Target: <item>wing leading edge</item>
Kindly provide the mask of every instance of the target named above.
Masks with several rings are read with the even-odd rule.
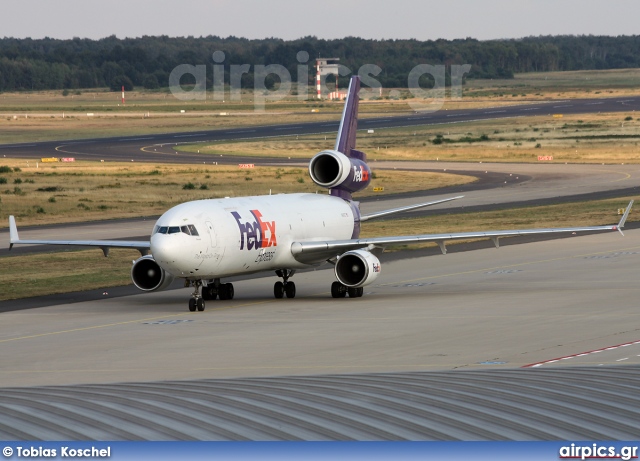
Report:
[[[10,236],[10,249],[16,244],[61,245],[91,247],[99,247],[107,257],[110,248],[125,248],[136,249],[143,255],[148,254],[150,249],[150,242],[146,241],[130,241],[108,240],[20,240],[14,216],[9,216]]]
[[[510,230],[451,233],[443,234],[426,234],[407,236],[399,236],[368,238],[347,240],[294,242],[290,248],[295,259],[301,262],[309,262],[333,258],[347,251],[365,248],[381,248],[392,245],[396,245],[429,242],[436,242],[444,255],[446,251],[445,241],[452,240],[483,238],[488,238],[492,240],[496,247],[499,247],[499,239],[505,237],[561,233],[606,231],[617,230],[621,233],[634,201],[632,200],[627,207],[624,214],[617,225],[592,226],[560,228],[551,228]]]

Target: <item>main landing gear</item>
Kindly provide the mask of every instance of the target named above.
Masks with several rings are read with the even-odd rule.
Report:
[[[219,278],[213,279],[215,280],[209,282],[207,286],[202,288],[203,298],[206,300],[215,300],[217,297],[221,300],[229,300],[233,299],[234,295],[234,289],[233,284],[229,283],[221,283]]]
[[[220,283],[220,279],[215,279],[204,287],[201,280],[189,281],[186,282],[187,286],[192,286],[195,288],[191,298],[189,301],[189,311],[193,312],[197,310],[200,311],[204,311],[205,307],[205,300],[215,300],[217,297],[221,300],[231,300],[234,296],[234,288],[232,283]],[[200,295],[200,288],[202,288],[202,295]]]
[[[277,276],[283,278],[283,282],[279,281],[274,284],[274,294],[275,298],[279,299],[283,298],[286,293],[286,298],[294,298],[296,294],[296,288],[295,283],[287,280],[296,272],[292,270],[284,269],[282,270],[277,270],[276,273]]]
[[[362,297],[364,292],[364,287],[348,287],[338,281],[334,281],[331,286],[331,294],[333,298],[344,298],[348,294],[350,298],[355,298]]]

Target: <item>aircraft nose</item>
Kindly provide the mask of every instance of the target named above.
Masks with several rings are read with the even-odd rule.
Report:
[[[155,233],[151,238],[150,249],[155,261],[163,267],[169,269],[175,265],[180,253],[180,246],[168,235]]]

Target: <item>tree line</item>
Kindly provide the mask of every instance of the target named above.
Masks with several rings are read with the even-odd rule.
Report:
[[[314,85],[316,57],[338,57],[341,64],[356,72],[363,64],[375,64],[383,70],[375,78],[385,87],[407,87],[407,75],[417,64],[471,64],[471,69],[466,78],[512,78],[514,73],[527,72],[627,68],[640,67],[640,36],[546,36],[517,39],[480,41],[472,38],[453,40],[374,40],[351,37],[338,40],[326,40],[310,37],[289,41],[273,38],[256,40],[234,37],[221,38],[216,36],[171,38],[166,36],[119,39],[113,36],[98,40],[74,38],[70,40],[0,38],[0,91],[60,89],[79,89],[105,87],[119,90],[121,85],[154,89],[168,86],[170,72],[179,64],[207,65],[208,85],[212,84],[212,53],[219,50],[225,53],[224,66],[228,77],[230,65],[250,64],[251,68],[242,78],[242,87],[253,87],[253,66],[260,64],[280,64],[288,69],[293,79],[297,80],[298,66],[307,64],[309,84]],[[302,64],[295,58],[300,51],[308,52],[309,60]]]

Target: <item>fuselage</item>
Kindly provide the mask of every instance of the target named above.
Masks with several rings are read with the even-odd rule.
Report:
[[[192,201],[175,206],[163,214],[156,223],[150,242],[151,253],[158,264],[166,271],[176,277],[192,279],[211,279],[278,269],[301,269],[324,261],[300,263],[291,255],[291,243],[297,241],[327,241],[352,238],[357,218],[350,203],[338,197],[316,194],[282,194],[274,195]]]

